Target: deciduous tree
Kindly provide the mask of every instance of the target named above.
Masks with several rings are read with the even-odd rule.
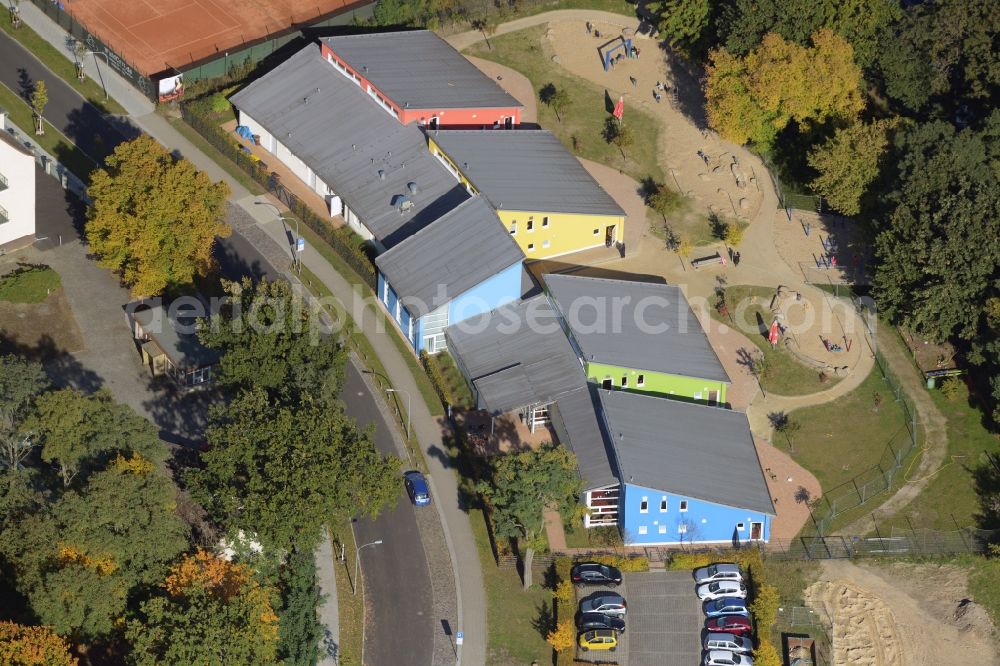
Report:
[[[295,407],[272,403],[265,391],[258,388],[243,392],[229,404],[212,409],[207,437],[212,448],[203,455],[205,469],[192,471],[188,479],[211,514],[232,531],[243,530],[272,550],[311,549],[319,540],[328,516],[340,513],[374,515],[397,499],[399,459],[381,456],[373,445],[370,431],[362,431],[340,410],[316,403],[304,403]]]
[[[68,643],[48,627],[42,626],[23,625],[8,621],[0,621],[0,662],[9,666],[77,666],[78,660],[70,654]]]
[[[659,30],[668,40],[671,46],[680,49],[688,54],[692,54],[696,46],[700,42],[705,31],[709,24],[709,18],[711,10],[711,4],[709,0],[662,0],[653,10],[659,21],[658,26]]]
[[[324,335],[319,311],[311,307],[284,281],[269,282],[265,280],[255,283],[246,277],[241,283],[227,282],[224,287],[232,302],[210,320],[203,320],[198,331],[200,342],[223,353],[216,379],[219,384],[235,389],[261,388],[273,399],[288,404],[304,401],[315,401],[330,404],[338,397],[343,382],[346,351],[333,335]]]
[[[316,581],[316,563],[312,551],[296,551],[290,555],[280,574],[282,603],[279,612],[280,622],[278,654],[286,666],[312,666],[317,663],[319,655],[319,642],[323,635],[323,626],[318,622],[317,608],[322,601]]]
[[[48,102],[48,96],[46,84],[43,80],[37,80],[34,84],[30,99],[30,103],[34,116],[36,125],[35,130],[36,135],[44,135],[44,121],[43,114]]]
[[[23,423],[32,409],[36,397],[47,387],[49,382],[41,365],[12,355],[0,356],[0,467],[18,467],[30,451],[33,443],[32,433],[22,428]]]
[[[225,222],[225,201],[230,189],[224,182],[212,183],[208,176],[185,159],[177,159],[151,137],[143,135],[136,139],[120,144],[107,159],[107,168],[94,171],[88,191],[94,203],[89,209],[85,232],[91,249],[99,258],[99,264],[116,272],[138,298],[188,288],[197,277],[207,275],[214,267],[212,252],[216,237],[226,237],[232,231]]]
[[[477,488],[485,497],[491,510],[497,536],[519,539],[525,550],[523,585],[526,590],[532,583],[532,564],[534,553],[539,547],[544,526],[543,511],[550,507],[557,509],[567,521],[575,518],[581,509],[576,501],[582,485],[577,471],[576,457],[563,446],[548,444],[538,449],[504,455],[495,460],[490,479],[479,483]]]
[[[126,634],[133,647],[130,662],[143,666],[154,666],[165,663],[206,664],[277,664],[279,622],[272,605],[277,592],[258,583],[251,570],[243,565],[231,563],[200,550],[193,555],[184,556],[172,569],[164,584],[162,593],[141,605],[141,611],[128,622]]]
[[[809,155],[808,162],[820,175],[809,184],[814,191],[824,197],[832,207],[846,215],[857,215],[861,209],[861,201],[870,186],[878,177],[881,171],[881,163],[887,151],[889,140],[888,131],[897,125],[896,120],[884,119],[869,124],[855,123],[837,131],[831,139],[815,148]]]
[[[541,101],[551,108],[556,115],[558,120],[561,122],[561,112],[569,104],[569,95],[565,88],[558,88],[552,83],[548,83],[540,90],[540,97]]]
[[[562,620],[557,624],[556,628],[547,635],[546,640],[555,652],[565,652],[574,648],[576,644],[577,631],[571,618],[567,618]]]

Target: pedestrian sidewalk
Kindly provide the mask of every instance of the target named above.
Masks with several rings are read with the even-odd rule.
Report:
[[[324,637],[321,641],[321,657],[319,663],[325,666],[336,666],[339,659],[339,648],[340,638],[338,604],[333,547],[329,533],[315,553],[317,576],[317,582],[320,594],[325,597],[319,608],[319,620],[325,627]]]

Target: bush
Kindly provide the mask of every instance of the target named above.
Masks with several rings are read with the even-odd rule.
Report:
[[[962,395],[964,386],[961,380],[956,377],[949,377],[942,382],[940,390],[942,394],[948,401],[955,401]]]
[[[647,557],[643,556],[629,556],[603,555],[586,558],[590,561],[615,567],[619,569],[623,572],[644,572],[649,570],[649,562]]]
[[[572,618],[566,618],[558,623],[556,629],[546,636],[546,640],[553,648],[558,653],[568,652],[576,645],[576,629]]]
[[[734,562],[738,564],[746,571],[751,569],[758,570],[762,567],[760,552],[755,549],[742,549],[738,550],[731,549],[722,551],[680,552],[672,555],[667,566],[668,570],[691,570],[709,565],[718,562]]]
[[[571,605],[575,599],[575,591],[572,581],[568,580],[562,580],[556,583],[553,593],[554,601],[560,608],[564,605]]]
[[[753,656],[755,666],[782,666],[782,661],[780,657],[779,652],[775,645],[768,640],[761,640],[760,643],[754,651]]]
[[[557,584],[563,581],[569,581],[573,564],[573,558],[566,556],[558,556],[553,560],[553,565],[555,576],[555,583]]]
[[[453,397],[439,365],[436,360],[432,357],[423,349],[420,353],[420,361],[426,372],[435,391],[444,405],[454,404]]]
[[[210,96],[209,101],[209,107],[212,112],[218,114],[222,114],[230,110],[230,103],[222,92],[217,92]]]

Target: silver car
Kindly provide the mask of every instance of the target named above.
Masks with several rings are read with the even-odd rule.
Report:
[[[717,580],[712,582],[699,585],[696,589],[697,596],[702,600],[718,599],[723,597],[746,598],[747,594],[746,586],[742,582],[733,580]]]
[[[627,605],[625,599],[619,594],[608,592],[598,592],[582,600],[580,604],[580,613],[599,613],[607,615],[621,617],[625,616],[627,609]]]
[[[748,638],[737,636],[731,633],[719,633],[711,632],[706,635],[703,644],[705,651],[724,650],[734,652],[738,654],[751,654],[753,649],[752,641]]]
[[[739,566],[733,563],[717,563],[706,567],[695,570],[694,575],[696,582],[699,584],[722,580],[743,581],[743,576]]]

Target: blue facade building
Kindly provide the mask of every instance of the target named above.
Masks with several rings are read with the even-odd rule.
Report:
[[[524,278],[524,255],[500,223],[495,213],[483,199],[475,196],[376,258],[378,299],[417,353],[424,351],[433,354],[447,349],[445,330],[448,326],[495,309],[521,297]]]
[[[586,499],[600,509],[611,496],[617,497],[615,519],[627,545],[730,544],[735,546],[752,541],[768,541],[774,508],[745,414],[715,407],[626,392],[599,390],[600,408],[605,434],[616,459],[619,486],[589,490]]]

